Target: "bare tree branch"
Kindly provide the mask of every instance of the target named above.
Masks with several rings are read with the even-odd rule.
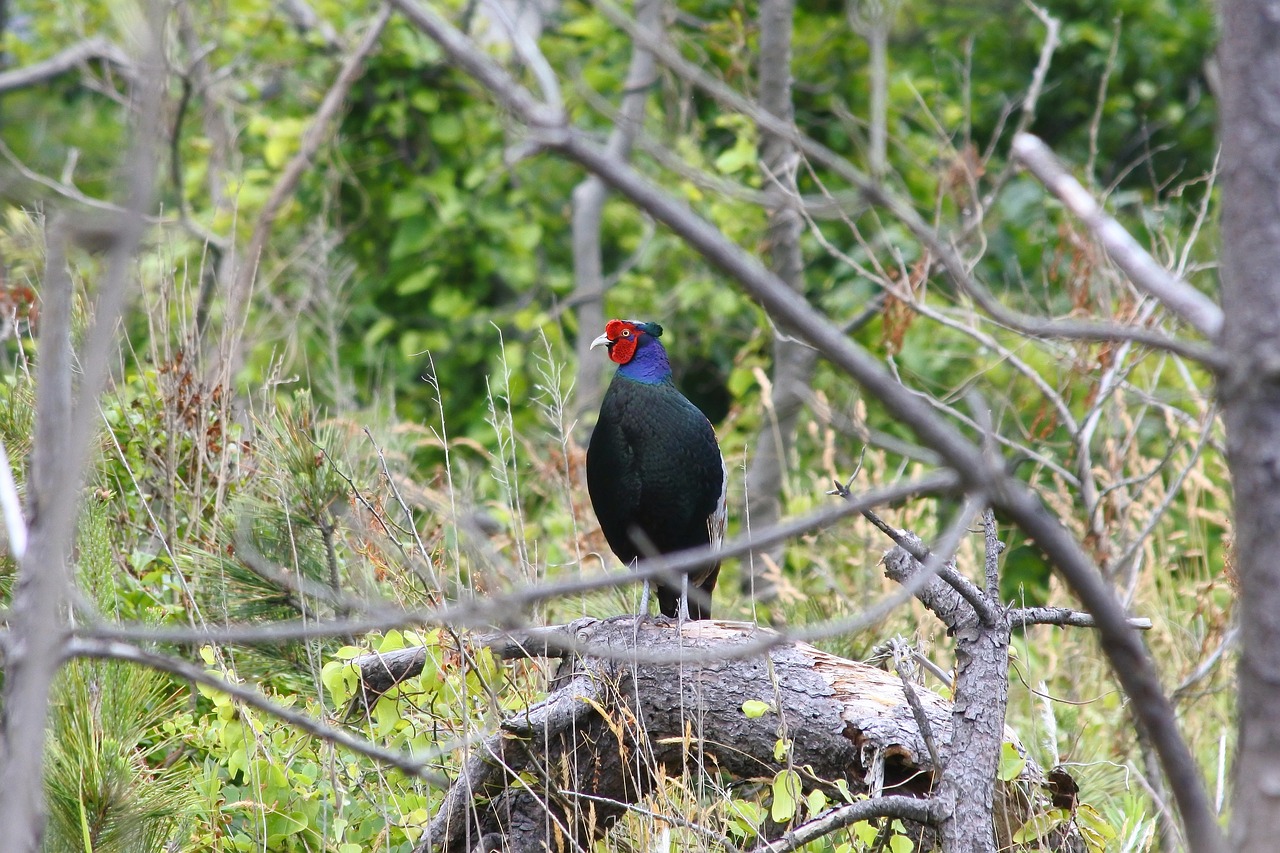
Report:
[[[755,848],[751,853],[789,853],[838,830],[856,823],[881,818],[894,818],[924,824],[935,824],[938,818],[936,802],[932,800],[896,795],[872,798],[848,804],[835,809],[786,833],[780,838]]]
[[[370,24],[363,38],[347,57],[302,137],[299,150],[284,168],[257,217],[255,226],[243,255],[238,258],[238,266],[228,294],[227,327],[236,339],[242,332],[253,286],[261,259],[276,220],[288,199],[294,194],[304,174],[310,167],[321,146],[327,139],[332,125],[345,105],[347,96],[363,70],[365,61],[375,48],[390,17],[392,7],[384,4]],[[239,355],[237,343],[230,353],[225,353],[223,369],[230,372]]]
[[[308,715],[273,702],[257,689],[228,681],[196,665],[119,641],[79,637],[70,641],[66,648],[66,656],[114,660],[143,665],[222,692],[249,706],[269,714],[310,735],[347,750],[368,757],[438,787],[444,787],[450,783],[443,775],[427,769],[427,763],[404,753],[392,751],[314,719]]]
[[[1280,139],[1274,132],[1280,93],[1280,77],[1274,73],[1275,46],[1280,42],[1280,19],[1268,3],[1257,0],[1224,0],[1219,11],[1222,41],[1216,58],[1220,69],[1219,104],[1222,147],[1221,200],[1223,340],[1229,366],[1217,388],[1223,409],[1234,503],[1232,531],[1241,652],[1237,667],[1237,739],[1234,745],[1231,839],[1233,850],[1252,853],[1274,850],[1280,837],[1280,714],[1280,567],[1280,459],[1280,396],[1276,396],[1280,372],[1280,293],[1276,276],[1280,259]],[[1193,848],[1198,840],[1188,832]]]
[[[1091,614],[1066,608],[1052,607],[1028,607],[1014,610],[1010,615],[1012,627],[1017,628],[1039,624],[1067,627],[1097,628],[1097,622]],[[1150,630],[1153,626],[1152,620],[1145,617],[1129,617],[1127,622],[1130,627],[1139,630]]]
[[[1072,320],[1045,320],[1027,316],[1003,306],[973,275],[969,265],[945,234],[927,223],[910,203],[894,194],[884,184],[869,177],[833,151],[802,133],[792,125],[779,121],[696,64],[684,58],[676,49],[640,30],[609,0],[599,0],[598,7],[604,15],[654,52],[660,62],[725,106],[750,118],[764,129],[787,138],[810,160],[827,168],[849,183],[870,202],[884,208],[907,227],[924,248],[939,261],[950,279],[998,321],[1027,334],[1053,338],[1105,341],[1131,339],[1152,347],[1177,353],[1215,368],[1221,368],[1221,354],[1214,348],[1170,337],[1148,329],[1118,326],[1114,324]],[[555,134],[540,125],[540,135],[549,143]]]
[[[15,641],[6,645],[3,730],[0,742],[0,768],[13,786],[10,795],[0,798],[0,821],[16,851],[36,850],[43,827],[43,754],[49,693],[68,630],[63,612],[68,596],[67,560],[71,546],[78,475],[70,449],[72,438],[65,426],[72,420],[72,380],[71,323],[73,284],[65,260],[66,228],[60,220],[48,227],[38,370],[36,421],[30,480],[32,518],[30,544],[21,562],[9,623]]]
[[[3,741],[0,745],[0,775],[14,793],[0,799],[0,826],[4,826],[10,849],[23,853],[37,849],[44,828],[43,765],[49,693],[68,634],[66,562],[73,542],[83,472],[120,317],[132,277],[135,252],[145,227],[144,213],[150,208],[155,179],[156,145],[160,131],[162,34],[157,7],[150,7],[138,35],[144,46],[134,93],[137,119],[123,161],[125,214],[106,228],[95,222],[96,236],[106,236],[108,249],[93,316],[79,359],[82,371],[79,387],[73,394],[70,329],[72,283],[65,266],[64,241],[78,235],[73,223],[54,224],[49,244],[47,297],[55,302],[53,321],[46,315],[50,338],[40,353],[33,476],[34,505],[30,547],[19,568],[5,671]]]
[[[1074,178],[1046,145],[1034,135],[1021,133],[1014,138],[1011,151],[1070,211],[1082,220],[1099,241],[1108,254],[1139,288],[1153,296],[1209,339],[1216,339],[1221,332],[1223,320],[1223,310],[1208,297],[1166,270],[1112,217],[1106,213],[1089,192]]]
[[[0,72],[0,94],[22,88],[40,84],[77,68],[90,60],[99,59],[110,62],[127,75],[134,73],[133,62],[123,49],[101,36],[94,36],[78,43],[44,60],[28,66]]]
[[[268,625],[182,628],[127,624],[83,626],[75,631],[79,637],[146,642],[179,642],[265,644],[392,629],[413,625],[495,626],[517,627],[528,609],[541,602],[587,592],[661,578],[675,580],[681,573],[694,571],[716,561],[741,555],[812,530],[822,529],[864,509],[901,500],[915,495],[950,491],[958,479],[947,471],[911,481],[868,491],[814,513],[783,522],[770,529],[734,539],[720,549],[699,548],[642,561],[634,568],[536,585],[506,593],[498,593],[436,609],[408,611],[389,608],[354,618],[325,623],[303,622]],[[791,637],[813,638],[822,634],[798,632]],[[833,632],[849,631],[846,625],[835,625]]]
[[[603,210],[608,188],[599,177],[590,174],[572,191],[573,215],[572,222],[574,277],[574,289],[568,300],[574,304],[578,323],[575,347],[578,364],[575,382],[575,414],[578,420],[599,406],[605,360],[592,357],[591,342],[603,329],[605,321],[604,310],[605,281],[602,258],[601,237]],[[641,130],[650,90],[657,81],[656,66],[652,53],[635,44],[623,88],[623,96],[605,148],[618,159],[626,161]],[[662,0],[637,0],[634,9],[639,26],[657,30],[662,24]]]
[[[773,328],[771,386],[765,390],[765,416],[754,441],[754,449],[746,476],[747,507],[750,524],[773,525],[782,515],[786,469],[802,409],[808,397],[818,353],[782,328]],[[798,198],[797,173],[801,161],[798,152],[787,138],[762,129],[759,149],[768,217],[765,239],[769,248],[770,268],[797,293],[805,292],[804,260],[800,243],[805,223],[792,199]],[[760,4],[759,92],[761,108],[789,125],[794,121],[791,63],[794,4],[791,0],[767,0]],[[752,553],[742,577],[743,590],[761,601],[769,601],[777,595],[773,575],[785,560],[785,548],[781,545],[766,551]]]

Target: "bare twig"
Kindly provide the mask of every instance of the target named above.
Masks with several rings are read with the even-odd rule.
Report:
[[[134,256],[145,227],[144,214],[151,205],[162,90],[159,69],[163,67],[159,16],[153,6],[139,31],[144,69],[136,78],[136,121],[123,160],[125,214],[109,224],[105,270],[99,283],[93,322],[86,334],[79,363],[83,367],[78,389],[72,389],[71,330],[72,281],[66,267],[65,242],[77,234],[73,225],[65,221],[52,226],[48,252],[44,319],[50,335],[46,345],[43,331],[37,390],[36,430],[32,477],[33,519],[29,548],[19,570],[5,671],[3,736],[0,740],[0,772],[12,794],[0,799],[0,825],[5,828],[8,849],[22,852],[36,849],[44,827],[42,775],[50,690],[68,634],[66,562],[73,542],[80,489],[96,413],[133,268]]]
[[[1052,607],[1027,607],[1013,610],[1009,616],[1011,627],[1018,628],[1039,624],[1067,627],[1098,628],[1097,620],[1090,614],[1068,608]],[[1127,617],[1126,622],[1129,627],[1139,630],[1150,630],[1153,626],[1152,620],[1145,617]]]
[[[931,825],[936,823],[938,819],[934,801],[906,796],[896,795],[870,798],[839,807],[786,833],[780,838],[757,847],[750,853],[788,853],[851,824],[878,818],[893,818]]]
[[[539,584],[504,594],[497,594],[432,610],[383,609],[359,617],[325,624],[308,623],[278,623],[273,625],[200,628],[155,627],[148,625],[97,625],[79,629],[77,635],[82,637],[157,642],[272,643],[392,629],[414,624],[489,627],[500,625],[514,628],[522,613],[542,601],[659,578],[675,580],[680,573],[693,571],[715,561],[741,555],[809,531],[824,528],[865,508],[890,503],[913,495],[946,491],[954,487],[957,478],[946,472],[906,483],[870,490],[841,504],[785,522],[750,536],[738,537],[719,550],[700,548],[642,561],[635,569],[602,573],[550,583]],[[849,629],[837,623],[831,629],[834,634]],[[884,618],[875,610],[863,618]],[[317,585],[314,593],[323,596],[325,587]],[[792,637],[811,636],[797,632]]]
[[[762,129],[789,139],[803,155],[852,184],[867,200],[882,207],[905,225],[925,249],[938,260],[955,285],[972,296],[982,309],[1002,323],[1030,335],[1094,341],[1131,340],[1182,355],[1216,368],[1221,367],[1221,354],[1212,347],[1173,338],[1148,329],[1077,320],[1041,320],[1007,308],[976,279],[966,261],[945,234],[924,220],[911,204],[854,167],[847,160],[785,122],[777,119],[694,63],[684,58],[675,48],[642,30],[609,0],[599,0],[598,7],[604,15],[653,52],[660,62],[725,106],[754,120]],[[590,140],[561,126],[551,130],[533,121],[532,115],[529,122],[546,144],[569,154],[574,142],[590,145]],[[516,110],[514,96],[490,87],[490,92]],[[397,0],[401,7],[416,6],[416,0]],[[461,63],[473,62],[473,58],[457,60]],[[555,145],[556,139],[571,143]]]
[[[77,637],[68,644],[66,652],[69,657],[99,658],[134,663],[172,674],[189,681],[209,687],[226,694],[247,705],[269,714],[308,734],[350,751],[376,760],[437,787],[447,787],[448,779],[441,774],[428,770],[425,762],[415,759],[410,754],[391,751],[272,701],[257,689],[229,681],[194,664],[115,640],[99,640]]]
[[[601,236],[603,213],[608,187],[598,176],[589,174],[573,190],[572,242],[573,246],[574,288],[569,300],[576,306],[578,330],[575,344],[578,366],[575,382],[575,415],[579,420],[598,405],[601,394],[603,360],[592,358],[591,343],[604,327],[604,295],[610,283],[604,276]],[[637,44],[633,46],[620,104],[605,148],[622,161],[628,160],[636,140],[641,131],[650,90],[656,81],[656,65],[652,53]],[[663,4],[658,0],[640,0],[635,7],[638,24],[655,29],[661,27]]]
[[[985,625],[995,625],[1001,618],[1001,614],[993,602],[971,581],[957,570],[952,562],[943,562],[937,571],[938,576],[964,598],[973,608]],[[933,553],[914,537],[891,527],[871,510],[865,510],[861,514],[897,544],[922,563],[928,565],[934,558]],[[980,502],[972,497],[958,514],[953,524],[966,526],[975,513]]]
[[[127,53],[121,48],[102,36],[94,36],[78,43],[42,61],[23,67],[0,72],[0,94],[45,82],[79,67],[90,60],[99,59],[110,62],[128,76],[134,72],[133,64]]]
[[[912,712],[929,754],[931,764],[935,774],[941,773],[942,763],[927,715],[916,692],[913,680],[915,673],[913,659],[915,652],[907,643],[899,638],[892,641],[892,650],[895,670],[900,678],[906,701]]]
[[[1221,331],[1223,319],[1221,308],[1204,294],[1171,274],[1144,249],[1137,242],[1119,222],[1105,212],[1089,192],[1073,177],[1045,144],[1035,136],[1023,133],[1013,139],[1012,153],[1074,214],[1082,220],[1099,241],[1112,259],[1130,278],[1135,285],[1153,296],[1206,337],[1215,340]]]

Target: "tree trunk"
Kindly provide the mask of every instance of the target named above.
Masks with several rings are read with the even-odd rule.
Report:
[[[575,285],[569,301],[575,310],[578,323],[576,347],[578,369],[575,381],[574,418],[582,423],[584,417],[597,409],[602,398],[607,361],[590,351],[591,341],[604,330],[604,295],[607,288],[603,268],[601,237],[603,209],[608,192],[607,185],[592,173],[573,190],[573,250]],[[642,125],[649,92],[656,80],[656,65],[652,54],[637,45],[633,49],[616,123],[607,143],[606,151],[622,160],[627,160]],[[661,29],[662,0],[636,0],[635,9],[637,24],[653,33]]]
[[[1222,189],[1222,299],[1224,311],[1223,342],[1229,367],[1220,381],[1228,439],[1228,459],[1235,490],[1235,569],[1238,580],[1242,655],[1239,663],[1238,734],[1231,849],[1242,851],[1273,851],[1280,836],[1280,646],[1280,474],[1280,238],[1280,72],[1280,20],[1271,4],[1250,0],[1226,0],[1222,5],[1221,87]]]
[[[787,460],[794,440],[799,414],[808,397],[817,351],[778,328],[774,340],[772,385],[746,480],[747,502],[751,527],[762,529],[773,525],[781,518]],[[803,257],[799,246],[805,225],[796,206],[799,198],[796,182],[799,154],[786,138],[761,130],[760,157],[768,208],[767,243],[772,271],[798,293],[804,290]],[[760,5],[760,51],[759,66],[760,106],[770,114],[789,123],[793,119],[791,63],[793,0],[763,0]],[[742,576],[744,592],[763,602],[776,596],[775,570],[780,568],[785,558],[785,546],[753,553]]]

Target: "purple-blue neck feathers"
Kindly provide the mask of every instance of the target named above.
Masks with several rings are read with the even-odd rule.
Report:
[[[634,357],[627,363],[619,366],[618,373],[626,378],[648,384],[660,384],[671,379],[672,373],[665,349],[657,338],[649,334],[640,335]]]

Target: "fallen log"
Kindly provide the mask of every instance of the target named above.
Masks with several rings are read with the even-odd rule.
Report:
[[[939,772],[930,757],[929,737],[944,760],[951,729],[952,704],[934,692],[916,686],[917,709],[913,712],[899,676],[795,642],[786,642],[770,630],[746,623],[699,621],[678,626],[671,620],[629,617],[581,619],[567,625],[487,638],[484,643],[504,657],[551,656],[564,658],[546,699],[505,720],[498,731],[473,749],[420,842],[417,853],[505,850],[514,853],[587,849],[662,779],[687,773],[719,774],[737,780],[773,780],[783,769],[797,771],[805,792],[818,788],[839,804],[844,791],[879,799],[883,814],[905,819],[919,850],[933,847],[929,796]],[[997,783],[997,838],[1007,847],[1016,831],[1049,800],[1041,771],[1030,759],[1015,780]],[[367,655],[353,661],[362,673],[364,703],[421,670],[426,655],[408,648],[398,653]],[[759,842],[782,837],[787,826],[765,826]],[[1006,727],[1005,740],[1026,757],[1017,736]],[[681,815],[670,815],[668,821],[682,826]]]

